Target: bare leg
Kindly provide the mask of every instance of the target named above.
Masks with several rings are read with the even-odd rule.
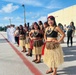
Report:
[[[52,75],[56,75],[57,73],[57,68],[54,68],[53,71]]]
[[[46,74],[52,73],[53,71],[53,69],[51,67],[50,69],[46,71]]]
[[[38,58],[37,60],[38,55],[35,55],[35,59],[32,61],[34,62],[38,60]]]
[[[30,56],[30,49],[28,47],[28,53],[25,55]]]
[[[26,49],[24,45],[23,48],[22,52],[26,52]]]
[[[41,54],[37,56],[37,60],[38,59],[36,62],[36,63],[40,63],[41,61]]]
[[[28,56],[32,56],[32,51],[29,47],[28,52],[26,55]]]

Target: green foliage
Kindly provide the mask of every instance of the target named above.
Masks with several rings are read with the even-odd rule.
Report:
[[[0,26],[0,31],[6,31],[6,27],[4,27]]]

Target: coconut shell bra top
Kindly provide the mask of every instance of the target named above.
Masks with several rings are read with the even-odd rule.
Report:
[[[38,37],[42,38],[42,34],[37,31],[34,31],[33,36],[34,37]]]
[[[46,37],[48,37],[57,38],[58,34],[58,32],[54,30],[56,28],[54,27],[53,31],[51,28],[46,31]]]

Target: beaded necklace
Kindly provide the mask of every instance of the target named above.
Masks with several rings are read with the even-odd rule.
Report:
[[[39,32],[38,31],[34,31],[34,36],[37,36]]]

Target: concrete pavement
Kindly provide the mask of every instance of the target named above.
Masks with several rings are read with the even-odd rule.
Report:
[[[46,75],[45,73],[47,69],[48,71],[48,68],[44,63],[36,64],[32,62],[32,61],[34,57],[35,56],[31,57],[27,57],[26,54],[27,53],[22,53],[21,50],[21,48],[16,46],[16,44],[13,44],[11,45],[4,39],[8,37],[7,36],[5,32],[0,32],[0,34],[3,34],[1,35],[0,36],[0,75]],[[58,74],[61,75],[76,75],[76,70],[75,72],[76,68],[76,39],[75,39],[76,37],[74,37],[73,41],[74,39],[74,42],[73,47],[67,47],[66,42],[66,36],[65,39],[65,43],[61,44],[63,48],[65,62],[58,68]],[[13,49],[17,49],[16,51]],[[12,47],[13,45],[14,47],[14,48]],[[36,70],[36,74],[35,72]],[[49,73],[48,75],[50,75]]]

